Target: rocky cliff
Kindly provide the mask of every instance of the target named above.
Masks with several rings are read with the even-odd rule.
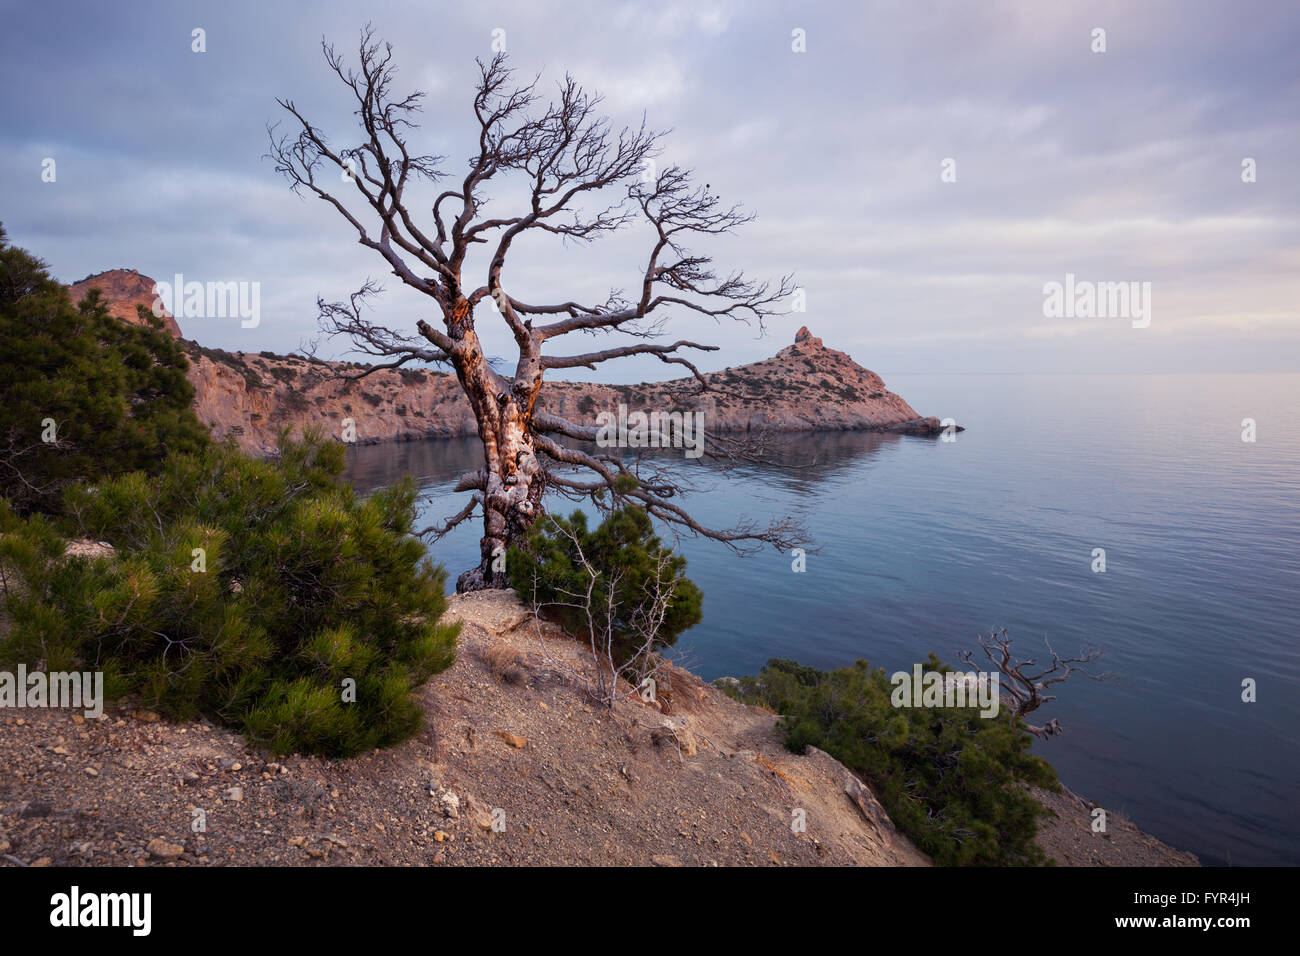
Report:
[[[261,453],[273,448],[279,428],[317,426],[340,435],[345,418],[353,420],[357,443],[475,435],[477,425],[453,375],[423,370],[381,370],[353,382],[339,376],[359,374],[366,367],[268,354],[226,353],[191,345],[191,378],[198,392],[197,412],[219,438],[232,433],[243,449]],[[937,419],[924,419],[901,397],[887,390],[879,376],[857,364],[845,353],[830,349],[803,328],[794,343],[766,360],[704,375],[710,389],[703,392],[694,377],[632,386],[547,382],[537,406],[583,424],[596,424],[596,414],[625,405],[629,411],[702,411],[706,429],[716,431],[900,430],[932,435],[940,429]]]
[[[366,366],[262,353],[230,353],[189,342],[190,378],[197,391],[196,412],[219,439],[231,434],[245,451],[262,454],[274,449],[278,431],[287,425],[295,434],[312,425],[339,437],[350,418],[358,444],[475,435],[478,427],[454,377],[450,373],[411,369],[377,371],[356,382],[341,377],[362,372]],[[887,390],[882,379],[841,352],[828,348],[805,327],[800,329],[793,344],[762,361],[706,374],[707,391],[692,377],[633,386],[546,382],[537,408],[559,414],[581,424],[595,425],[599,412],[617,413],[620,404],[630,412],[702,412],[705,430],[717,433],[744,431],[889,430],[928,435],[939,432],[939,420],[922,417],[899,396]],[[113,314],[138,324],[136,305],[153,306],[155,281],[132,270],[111,270],[75,283],[69,291],[78,300],[92,287],[101,288]],[[173,317],[164,313],[164,322],[174,336],[182,334]]]

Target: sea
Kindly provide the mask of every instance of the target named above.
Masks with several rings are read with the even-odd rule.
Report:
[[[861,658],[892,673],[934,654],[955,665],[964,650],[980,658],[979,637],[1005,628],[1021,660],[1102,651],[1090,671],[1054,688],[1057,697],[1033,715],[1037,723],[1056,718],[1065,732],[1034,744],[1068,787],[1210,865],[1300,864],[1300,374],[1173,374],[1169,375],[986,375],[894,376],[887,384],[923,413],[952,418],[966,428],[948,440],[863,432],[806,433],[772,438],[762,461],[728,469],[671,449],[653,451],[656,466],[676,474],[691,489],[679,503],[709,527],[792,516],[807,530],[804,562],[769,547],[741,557],[715,541],[683,537],[675,542],[704,595],[703,619],[677,640],[672,655],[705,679],[756,673],[769,658],[791,658],[819,668],[843,667]],[[457,477],[480,464],[476,438],[354,447],[349,450],[349,480],[366,492],[408,473],[420,481],[422,517],[433,524],[458,511],[466,498],[451,491]],[[474,521],[432,546],[431,555],[454,575],[476,563],[480,525]],[[579,505],[555,497],[547,507],[567,513]]]

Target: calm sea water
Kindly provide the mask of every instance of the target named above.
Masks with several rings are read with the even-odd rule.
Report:
[[[804,521],[818,550],[807,558],[807,573],[793,573],[790,558],[771,551],[740,559],[716,543],[686,539],[680,546],[705,597],[703,622],[679,639],[675,653],[704,678],[755,673],[770,657],[789,657],[825,669],[863,658],[890,671],[905,669],[931,651],[954,663],[959,650],[978,650],[977,635],[1006,626],[1021,656],[1047,658],[1045,640],[1064,654],[1092,644],[1105,651],[1099,668],[1116,676],[1101,683],[1073,677],[1037,716],[1059,718],[1067,733],[1036,745],[1068,786],[1209,864],[1300,864],[1300,375],[1226,375],[894,377],[888,385],[925,413],[952,417],[969,428],[952,442],[854,432],[796,436],[779,442],[773,462],[726,473],[670,455],[660,463],[680,470],[696,487],[684,502],[705,524],[792,514]],[[407,473],[418,476],[427,494],[425,516],[436,521],[458,510],[464,496],[449,493],[456,476],[478,465],[478,443],[468,439],[351,449],[351,480],[365,490]],[[477,562],[478,525],[462,527],[433,549],[452,575]],[[1241,701],[1244,678],[1257,683],[1257,703]],[[1255,443],[1241,440],[1245,417],[1258,423]],[[1106,572],[1092,571],[1094,548],[1105,548]]]

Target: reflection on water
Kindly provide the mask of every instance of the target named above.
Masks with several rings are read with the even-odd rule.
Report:
[[[827,478],[852,466],[855,461],[904,440],[897,434],[847,431],[760,436],[751,439],[762,463],[741,462],[729,471],[738,476],[752,476],[759,473],[791,481],[791,491],[811,490]],[[389,484],[405,475],[413,475],[422,483],[437,484],[455,480],[462,474],[479,469],[482,463],[482,444],[476,437],[353,446],[348,449],[348,478],[357,488],[366,491]],[[684,479],[691,480],[694,467],[714,475],[724,470],[719,462],[706,458],[688,459],[677,449],[624,450],[621,455],[630,462],[639,456],[661,468],[678,464],[673,470]],[[596,446],[566,439],[559,439],[566,446],[595,451]],[[601,453],[618,453],[617,449],[601,449]],[[734,436],[738,442],[745,436]]]
[[[479,439],[473,437],[354,446],[348,448],[348,476],[353,485],[365,492],[391,483],[406,475],[414,476],[422,485],[440,485],[449,481],[453,483],[463,473],[479,469],[482,464],[482,445]]]

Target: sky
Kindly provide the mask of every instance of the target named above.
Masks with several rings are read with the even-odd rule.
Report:
[[[40,255],[65,283],[111,268],[133,268],[156,279],[258,282],[262,316],[254,329],[233,318],[181,317],[185,336],[228,351],[293,351],[316,338],[316,296],[340,300],[372,277],[386,288],[372,315],[403,331],[437,315],[432,301],[403,285],[325,202],[294,195],[266,158],[268,125],[286,118],[275,98],[290,98],[340,146],[358,139],[345,88],[323,62],[322,37],[354,57],[364,21],[393,45],[399,88],[427,93],[413,148],[447,157],[445,169],[459,178],[475,144],[471,101],[476,64],[503,43],[513,68],[549,95],[566,73],[603,96],[612,122],[669,130],[660,162],[686,166],[714,192],[756,214],[752,223],[691,248],[758,279],[792,274],[803,295],[759,328],[687,314],[671,315],[664,334],[720,346],[697,363],[706,371],[761,359],[790,343],[800,325],[886,378],[902,374],[1300,371],[1300,4],[1254,0],[779,3],[711,0],[366,3],[166,2],[0,3],[0,217],[13,243]],[[587,246],[542,236],[517,243],[505,272],[505,289],[522,301],[603,301],[611,288],[634,289],[650,243],[641,227]],[[1143,314],[1050,314],[1048,289],[1078,283],[1130,283]],[[551,377],[630,382],[676,377],[679,369],[642,357]],[[512,346],[494,313],[481,308],[478,325],[490,354],[506,355]],[[495,216],[517,209],[518,193],[504,184],[487,210]],[[605,342],[556,340],[560,353],[629,343],[617,334]],[[471,287],[486,281],[486,255],[466,264]],[[320,341],[319,355],[344,357],[346,341]],[[205,51],[194,52],[193,30],[204,30]]]

